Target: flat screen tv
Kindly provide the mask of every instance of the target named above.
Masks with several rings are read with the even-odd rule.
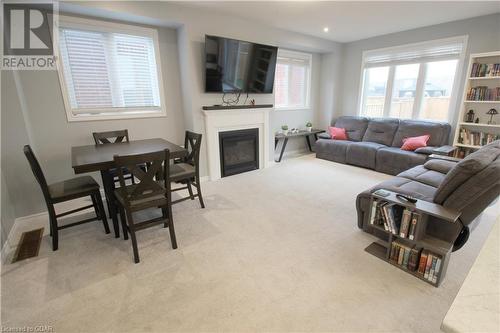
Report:
[[[248,93],[273,93],[273,88],[278,47],[259,44],[227,38],[205,35],[205,92],[231,93],[235,92]]]

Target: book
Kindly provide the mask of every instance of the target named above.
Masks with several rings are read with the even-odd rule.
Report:
[[[434,277],[435,271],[436,266],[437,258],[434,254],[432,257],[432,261],[431,266],[429,271],[428,280],[432,282]]]
[[[404,250],[404,254],[402,266],[406,268],[408,267],[409,258],[411,250],[411,248],[407,247],[405,247]]]
[[[424,278],[427,279],[428,279],[430,270],[431,268],[433,257],[434,256],[430,253],[428,253],[427,260],[425,268]]]
[[[424,250],[423,250],[420,256],[419,264],[418,269],[418,273],[423,276],[425,272],[426,264],[428,255],[428,251]]]
[[[392,261],[397,261],[396,258],[396,253],[399,254],[399,247],[397,243],[396,242],[392,242],[391,245],[391,249],[389,259]]]
[[[435,268],[434,273],[432,280],[433,283],[437,283],[437,278],[439,274],[441,266],[441,263],[442,259],[438,257],[437,259]]]
[[[410,210],[406,209],[404,209],[401,222],[400,233],[399,232],[400,237],[405,238],[408,236],[409,229],[410,223],[411,217],[412,219],[412,214]]]
[[[420,249],[413,248],[410,252],[410,255],[408,263],[408,269],[411,271],[416,271],[418,267],[418,263],[420,255],[420,254],[422,250]]]
[[[398,265],[402,265],[404,257],[404,247],[402,246],[400,246],[400,249],[398,259]]]
[[[415,240],[416,227],[418,222],[420,219],[420,214],[415,212],[413,212],[411,218],[411,223],[408,235],[408,238],[411,240]]]
[[[378,202],[377,200],[373,200],[372,202],[372,206],[370,220],[370,224],[372,224],[373,225],[376,219],[377,208],[378,206]]]

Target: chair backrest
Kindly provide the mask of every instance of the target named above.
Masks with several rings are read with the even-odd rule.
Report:
[[[194,166],[197,173],[199,168],[199,158],[201,147],[202,134],[195,133],[190,131],[186,131],[185,135],[185,139],[184,148],[188,150],[188,155],[184,159],[185,162]]]
[[[128,172],[136,179],[133,191],[127,192],[127,200],[140,200],[145,199],[159,195],[169,195],[170,191],[170,180],[169,169],[170,153],[168,149],[157,152],[134,155],[121,156],[115,155],[114,160],[118,175],[121,188],[126,186],[125,182],[124,173]],[[163,178],[163,187],[156,181]],[[148,164],[146,172],[140,165]]]
[[[40,186],[44,196],[46,200],[50,200],[50,195],[47,183],[44,175],[40,165],[34,153],[29,145],[24,145],[23,151],[30,165],[32,171],[36,179]]]
[[[96,145],[106,144],[117,143],[123,142],[125,139],[125,142],[129,142],[129,137],[127,128],[123,130],[110,131],[102,132],[94,132],[93,135],[94,140]]]

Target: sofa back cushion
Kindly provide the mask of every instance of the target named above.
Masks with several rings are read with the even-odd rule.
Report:
[[[362,141],[367,141],[382,144],[390,147],[394,139],[394,135],[398,127],[399,121],[398,119],[386,118],[374,118],[369,121],[368,127],[363,137]]]
[[[427,143],[428,146],[442,146],[448,144],[448,140],[451,127],[448,123],[442,122],[421,121],[415,120],[401,120],[398,128],[394,136],[394,140],[392,142],[392,147],[402,147],[404,138],[426,135],[430,135],[430,139]]]
[[[434,197],[434,202],[441,204],[447,203],[446,207],[451,203],[450,199],[463,203],[463,199],[466,198],[469,200],[474,196],[479,195],[473,189],[482,191],[499,182],[500,174],[494,174],[493,172],[498,171],[500,155],[500,139],[485,146],[471,154],[455,165],[455,167],[449,171],[443,181],[440,185]]]
[[[368,125],[368,118],[362,117],[347,116],[343,116],[335,120],[332,125],[338,128],[344,128],[346,131],[348,140],[353,141],[361,141],[366,130]]]

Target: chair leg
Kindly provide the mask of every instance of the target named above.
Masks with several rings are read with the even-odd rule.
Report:
[[[50,228],[52,231],[52,246],[54,252],[58,249],[58,231],[56,214],[54,208],[55,207],[51,204],[49,205],[48,206],[49,218]]]
[[[128,234],[126,218],[125,212],[122,206],[121,208],[120,206],[119,211],[122,228],[123,234],[123,238],[124,240],[128,240]]]
[[[101,214],[99,210],[95,195],[93,194],[91,195],[90,195],[93,205],[94,210],[97,218],[100,219],[101,219]]]
[[[187,187],[191,200],[195,200],[192,188],[192,184],[191,179],[188,179],[187,182]]]
[[[201,190],[200,180],[199,176],[196,176],[196,185],[198,197],[200,202],[201,208],[205,208],[205,206],[202,195]]]
[[[130,235],[131,240],[133,249],[134,260],[135,264],[140,262],[136,237],[134,224],[132,214],[129,210],[126,210],[127,221],[128,223]]]
[[[168,212],[166,208],[165,207],[161,207],[162,212],[162,216],[165,220],[164,224],[164,228],[167,228],[168,226]]]
[[[174,226],[172,210],[172,206],[170,203],[167,208],[168,216],[169,231],[171,240],[172,246],[173,249],[177,249],[177,244]]]
[[[106,216],[106,214],[100,193],[101,192],[97,192],[93,197],[94,206],[96,211],[96,215],[98,211],[99,212],[98,217],[102,220],[106,235],[110,233],[110,231],[108,223]]]

